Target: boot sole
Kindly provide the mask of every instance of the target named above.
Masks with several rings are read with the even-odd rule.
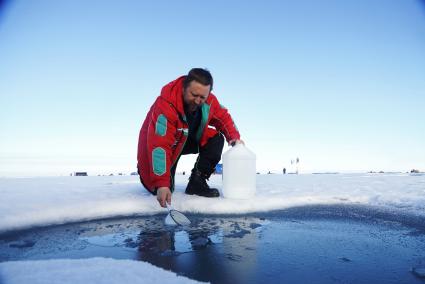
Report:
[[[203,197],[212,198],[216,198],[220,196],[221,195],[212,196],[208,196],[202,195],[195,193],[184,192],[186,193],[184,194],[191,195],[195,195]]]

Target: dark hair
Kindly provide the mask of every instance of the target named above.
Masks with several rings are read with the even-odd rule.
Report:
[[[213,88],[213,78],[211,74],[207,69],[198,68],[194,68],[190,70],[183,83],[183,88],[185,89],[189,86],[190,82],[195,81],[205,86],[210,85],[210,92]]]

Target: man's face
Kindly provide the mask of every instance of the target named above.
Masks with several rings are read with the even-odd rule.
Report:
[[[188,111],[193,112],[205,102],[208,97],[210,90],[210,85],[205,86],[200,83],[195,81],[191,81],[188,86],[184,91],[183,96],[185,107]]]

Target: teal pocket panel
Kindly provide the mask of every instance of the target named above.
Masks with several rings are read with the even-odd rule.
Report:
[[[166,171],[166,153],[164,149],[160,147],[156,147],[152,152],[153,170],[154,174],[155,174],[159,176],[163,175]]]
[[[156,125],[155,128],[155,133],[160,136],[164,136],[166,135],[167,127],[167,119],[164,114],[160,114],[157,119]]]

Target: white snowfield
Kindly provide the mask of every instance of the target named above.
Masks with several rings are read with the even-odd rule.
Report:
[[[212,199],[185,195],[184,191],[188,176],[176,175],[176,189],[172,201],[173,207],[184,212],[211,214],[225,213],[230,214],[241,214],[253,212],[264,212],[298,206],[322,204],[356,204],[380,207],[397,212],[414,214],[425,217],[425,175],[395,174],[348,174],[326,175],[257,175],[256,197],[245,200],[226,199],[221,197]],[[111,217],[140,215],[167,214],[166,209],[160,207],[155,198],[142,187],[137,176],[122,176],[102,177],[83,177],[0,178],[0,233],[18,229]],[[22,261],[0,263],[0,282],[7,283],[166,283],[196,283],[194,281],[139,261],[92,258],[91,259]],[[212,176],[209,183],[221,190],[222,183],[221,176]]]
[[[175,209],[189,213],[218,214],[241,214],[253,212],[264,212],[298,206],[322,204],[357,204],[384,207],[390,210],[401,211],[417,215],[425,216],[425,175],[395,174],[384,174],[286,175],[270,174],[272,175],[257,175],[257,186],[255,198],[244,200],[217,198],[205,198],[183,194],[189,176],[176,175],[176,189],[173,195],[172,204]],[[0,178],[0,232],[26,228],[120,216],[166,214],[167,210],[160,207],[155,197],[142,187],[137,176],[104,176],[72,177],[13,178]],[[221,190],[222,182],[221,174],[210,177],[209,184]]]
[[[0,263],[0,280],[6,281],[0,283],[11,284],[24,284],[28,283],[37,284],[74,284],[78,283],[85,284],[93,284],[106,283],[110,284],[129,283],[147,283],[188,284],[201,283],[154,266],[145,262],[129,260],[116,260],[108,258],[91,258],[89,259],[64,259],[50,260],[28,261],[13,261]]]

